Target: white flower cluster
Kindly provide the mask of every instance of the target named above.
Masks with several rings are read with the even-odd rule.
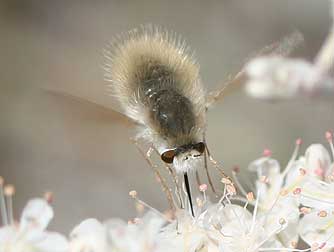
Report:
[[[283,57],[278,55],[264,56],[256,58],[248,63],[245,69],[245,72],[248,78],[245,87],[246,93],[253,97],[261,99],[281,99],[299,96],[333,96],[334,92],[334,78],[333,74],[334,64],[334,10],[333,11],[333,25],[326,40],[318,54],[313,62],[308,62],[302,59],[295,59]],[[332,10],[334,7],[334,1],[332,0]]]
[[[250,96],[261,99],[280,99],[306,95],[307,96],[326,96],[334,93],[334,79],[329,76],[328,74],[323,72],[321,68],[316,65],[301,59],[291,59],[278,56],[262,56],[251,61],[246,68],[246,72],[249,78],[246,84],[246,91]],[[333,55],[333,62],[334,60],[334,53]]]
[[[2,219],[4,226],[0,228],[0,252],[64,252],[68,251],[68,242],[65,236],[58,233],[46,231],[46,228],[53,217],[54,213],[48,201],[50,199],[48,193],[46,199],[40,198],[31,199],[23,210],[19,223],[15,222],[13,218],[12,199],[14,192],[14,188],[11,184],[3,188],[3,179],[0,177],[0,204]]]
[[[171,251],[208,252],[250,252],[273,251],[333,251],[334,245],[334,169],[333,160],[324,146],[319,144],[314,144],[307,148],[305,155],[298,157],[298,151],[302,141],[297,139],[295,150],[288,164],[282,171],[278,161],[272,158],[269,150],[264,151],[264,156],[254,161],[249,165],[249,169],[257,173],[255,184],[256,193],[248,192],[239,183],[236,168],[233,174],[242,196],[234,195],[226,191],[217,203],[211,203],[206,194],[207,186],[203,183],[199,188],[200,192],[194,207],[195,217],[191,215],[190,209],[178,208],[172,213],[163,214],[150,207],[139,199],[136,191],[131,191],[130,196],[136,200],[138,214],[144,213],[146,207],[151,209],[141,218],[136,218],[128,222],[117,219],[112,219],[103,223],[95,219],[87,219],[74,228],[68,239],[63,235],[45,230],[48,224],[53,217],[53,211],[50,205],[51,199],[50,193],[44,198],[30,200],[24,209],[19,223],[14,221],[12,211],[12,197],[14,193],[14,186],[3,186],[3,180],[0,178],[0,205],[4,226],[0,228],[0,252],[138,252],[162,252]],[[328,131],[326,135],[334,157],[333,135]],[[302,249],[297,249],[300,238],[308,244],[310,248]],[[184,203],[189,198],[184,194]]]
[[[257,172],[259,179],[256,183],[258,197],[260,197],[259,213],[267,215],[270,211],[273,218],[284,218],[289,224],[287,228],[276,236],[285,246],[295,246],[299,237],[310,246],[311,251],[332,251],[334,247],[334,165],[333,161],[334,157],[333,137],[332,133],[327,132],[326,137],[329,143],[332,154],[332,159],[326,148],[320,144],[314,144],[308,147],[304,155],[297,159],[297,155],[301,140],[297,140],[296,147],[291,159],[283,171],[284,172],[280,172],[280,164],[269,156],[258,159],[250,164],[249,169]]]

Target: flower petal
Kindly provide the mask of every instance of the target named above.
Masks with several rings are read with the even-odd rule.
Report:
[[[303,217],[299,224],[299,233],[301,237],[307,244],[311,245],[315,243],[321,244],[326,241],[326,247],[334,247],[334,235],[333,237],[334,229],[334,224],[333,215],[329,214],[327,216],[321,217],[318,216],[317,212],[313,212]]]
[[[36,229],[43,230],[47,227],[54,215],[53,210],[46,200],[38,198],[37,198],[30,200],[25,207],[22,213],[20,221],[20,229],[21,231],[25,231],[32,228]]]
[[[43,235],[43,239],[35,243],[34,245],[37,249],[37,251],[42,252],[67,252],[69,248],[69,245],[67,239],[62,235],[58,233],[52,232],[44,232]]]
[[[106,229],[98,220],[94,219],[87,219],[82,222],[76,227],[73,230],[70,235],[71,239],[70,244],[70,252],[79,252],[87,250],[93,252],[102,252],[107,251],[108,246],[106,236]]]
[[[313,178],[314,179],[308,179],[304,184],[302,188],[302,191],[300,199],[300,203],[306,206],[314,208],[318,210],[331,208],[334,209],[334,185],[333,183],[329,184],[317,179]]]
[[[307,170],[309,175],[321,179],[323,179],[329,168],[331,163],[330,155],[326,148],[322,145],[320,144],[314,144],[310,146],[309,146],[305,153],[305,167]]]
[[[105,232],[105,228],[104,227],[98,220],[94,219],[90,218],[92,219],[87,219],[83,221],[77,226],[73,229],[70,235],[71,239],[84,235],[88,235],[96,233],[103,233]]]
[[[7,242],[11,240],[15,240],[15,239],[17,235],[17,229],[13,226],[5,226],[1,228],[0,229],[0,244],[4,244],[2,243]],[[1,245],[0,246],[1,248]]]

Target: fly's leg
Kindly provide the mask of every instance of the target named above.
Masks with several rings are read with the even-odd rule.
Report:
[[[151,159],[151,155],[154,150],[151,146],[148,151],[145,154],[145,152],[141,147],[139,143],[136,139],[132,139],[132,141],[144,158],[152,169],[157,179],[160,184],[163,191],[166,195],[170,208],[174,213],[175,211],[175,206],[171,190],[168,186],[168,185],[165,179],[163,178],[158,169],[158,166],[153,163]]]
[[[176,189],[176,194],[179,200],[181,210],[182,209],[184,208],[184,206],[181,194],[181,190],[178,179],[177,175],[174,168],[169,165],[165,164],[164,165],[165,167],[171,176]],[[155,152],[160,156],[160,155],[156,148],[154,148]]]
[[[165,166],[169,173],[172,177],[175,187],[176,194],[180,204],[180,208],[183,209],[184,207],[183,201],[181,195],[181,190],[178,179],[177,174],[176,174],[174,169],[170,166],[169,165],[165,165]]]
[[[205,145],[205,147],[207,151],[207,152],[205,150],[204,153],[204,166],[206,174],[206,175],[208,179],[209,184],[214,194],[217,196],[217,194],[211,178],[208,167],[208,162],[207,158],[208,160],[207,154],[208,150],[206,142],[205,133],[204,131],[203,136],[203,141]]]
[[[228,194],[233,195],[237,194],[236,193],[236,189],[232,180],[228,175],[226,175],[224,171],[220,164],[212,157],[208,148],[206,144],[206,150],[209,160],[220,174],[221,174],[222,177],[221,182],[224,184]]]

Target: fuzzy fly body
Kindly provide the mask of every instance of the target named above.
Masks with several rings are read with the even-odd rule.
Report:
[[[191,196],[187,173],[203,163],[202,157],[205,150],[205,145],[202,141],[205,128],[205,114],[206,110],[205,95],[199,76],[199,67],[192,56],[188,53],[188,49],[180,39],[154,27],[148,26],[138,30],[132,31],[112,44],[107,54],[107,70],[106,77],[111,83],[110,87],[113,95],[117,97],[123,108],[126,115],[139,124],[140,128],[137,138],[141,138],[152,145],[159,153],[163,161],[173,165],[176,171],[184,174],[186,189],[191,205]]]

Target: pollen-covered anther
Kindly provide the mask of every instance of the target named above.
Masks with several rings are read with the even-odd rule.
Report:
[[[328,181],[333,182],[334,182],[334,174],[329,175],[327,177]]]
[[[300,175],[304,176],[305,174],[306,176],[307,171],[303,168],[301,168],[299,169]]]
[[[241,172],[240,171],[240,167],[238,166],[234,166],[232,170],[232,172],[237,173]]]
[[[311,212],[311,208],[307,207],[301,207],[300,210],[301,213],[304,214],[309,214]]]
[[[294,195],[299,195],[301,192],[302,191],[301,188],[298,187],[294,189],[293,192]]]
[[[202,192],[205,192],[207,190],[208,186],[206,184],[202,184],[199,186],[199,190]]]
[[[132,189],[129,193],[129,196],[133,197],[131,198],[136,198],[137,196],[137,191],[133,190]]]
[[[50,204],[53,202],[54,198],[54,194],[51,192],[45,192],[44,195],[44,199]]]
[[[7,196],[13,196],[15,193],[15,187],[12,185],[6,185],[4,188],[4,194]]]
[[[296,145],[300,146],[300,144],[301,146],[303,142],[301,138],[298,138],[296,141]]]
[[[285,225],[287,223],[285,219],[284,218],[280,218],[279,221],[280,226],[281,225]]]
[[[328,213],[327,215],[327,211],[323,210],[320,211],[316,214],[320,217],[327,217]]]
[[[292,241],[290,244],[292,248],[296,248],[297,246],[297,242],[296,241]]]
[[[248,201],[253,201],[254,200],[254,196],[253,192],[248,192],[246,196]]]
[[[203,205],[203,201],[199,198],[197,198],[196,201],[198,207],[202,207]]]
[[[317,167],[314,171],[315,175],[320,176],[318,177],[322,177],[324,174],[324,169],[320,167]]]
[[[272,155],[272,151],[270,149],[266,148],[265,150],[264,148],[263,155],[265,157],[271,157]]]

